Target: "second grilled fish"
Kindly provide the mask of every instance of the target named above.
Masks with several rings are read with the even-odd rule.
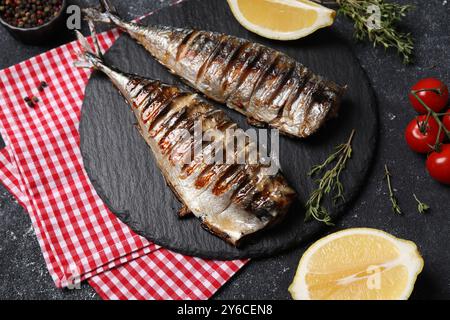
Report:
[[[107,0],[100,0],[105,12],[94,9],[84,9],[87,19],[116,25],[145,47],[148,52],[175,74],[181,77],[190,85],[207,96],[247,116],[249,122],[256,125],[265,124],[278,129],[287,135],[303,138],[308,137],[319,129],[327,119],[336,115],[345,88],[314,74],[307,68],[288,56],[265,46],[243,39],[218,33],[161,26],[143,26],[121,20]]]
[[[206,229],[233,245],[237,245],[244,239],[273,225],[284,217],[295,195],[282,175],[275,170],[273,175],[268,175],[266,166],[255,164],[222,163],[212,161],[218,144],[225,150],[229,141],[224,133],[237,126],[221,110],[217,110],[194,94],[182,91],[176,87],[165,85],[157,81],[123,73],[105,64],[100,56],[92,51],[84,38],[77,33],[84,49],[76,66],[99,70],[108,76],[130,105],[136,117],[139,131],[151,149],[168,184],[185,207],[179,214],[184,215],[190,212],[200,219]],[[196,143],[191,134],[195,128],[195,122],[201,122],[202,134],[215,129],[219,134],[210,142],[201,142],[203,151],[197,156],[192,151]],[[230,153],[247,153],[255,145],[249,142],[240,150],[234,147]]]

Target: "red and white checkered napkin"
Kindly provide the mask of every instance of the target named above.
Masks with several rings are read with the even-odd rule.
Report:
[[[244,265],[246,261],[208,261],[176,254],[155,245],[134,233],[111,213],[96,193],[85,172],[79,147],[79,135],[78,128],[83,95],[91,71],[73,68],[79,43],[73,42],[1,71],[0,72],[0,132],[7,146],[0,153],[0,180],[10,190],[29,213],[50,274],[58,287],[65,287],[76,281],[87,280],[104,299],[207,299],[237,271]],[[119,35],[117,29],[98,35],[103,50],[109,48]],[[41,100],[35,108],[28,107],[23,97],[35,95]],[[37,89],[41,81],[46,81],[49,86],[41,92]]]

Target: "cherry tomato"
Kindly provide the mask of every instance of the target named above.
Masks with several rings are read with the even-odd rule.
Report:
[[[441,148],[440,152],[432,152],[427,159],[426,166],[429,173],[434,179],[444,184],[450,185],[450,144],[443,144]]]
[[[437,136],[439,131],[439,125],[434,118],[430,117],[428,123],[425,134],[421,133],[420,127],[425,124],[427,116],[425,115],[420,115],[410,122],[407,127],[405,133],[405,137],[408,144],[411,149],[416,152],[421,153],[427,153],[433,150],[433,147],[436,143]],[[438,142],[442,142],[444,138],[444,133],[442,131]]]
[[[444,116],[442,120],[444,125],[447,129],[448,130],[450,130],[450,109],[446,111],[447,115]]]
[[[449,92],[448,88],[444,83],[437,79],[433,78],[427,78],[421,80],[414,85],[411,90],[412,91],[430,89],[441,89],[441,94],[431,91],[422,91],[417,93],[417,96],[430,108],[434,111],[438,112],[442,111],[447,104],[449,97]],[[417,112],[421,114],[426,114],[429,112],[427,110],[411,92],[409,95],[409,99],[412,105]]]

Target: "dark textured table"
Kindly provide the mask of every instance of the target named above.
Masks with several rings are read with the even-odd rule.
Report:
[[[450,299],[450,251],[448,247],[450,240],[450,189],[431,180],[425,171],[423,157],[410,152],[404,142],[403,133],[404,127],[414,115],[409,106],[406,94],[409,88],[417,79],[428,76],[435,76],[450,84],[450,4],[447,0],[413,1],[396,1],[416,4],[416,10],[405,19],[404,27],[413,33],[416,39],[416,61],[414,65],[404,66],[395,54],[387,53],[380,49],[374,50],[370,45],[354,43],[352,39],[352,26],[345,18],[339,17],[334,27],[350,42],[373,84],[379,103],[380,137],[377,155],[366,185],[346,216],[329,232],[348,227],[370,227],[382,229],[400,237],[416,242],[425,260],[425,267],[417,282],[412,298],[419,299]],[[48,273],[28,217],[22,208],[0,184],[0,299],[99,299],[95,292],[85,283],[80,290],[60,290],[55,287]],[[218,299],[289,299],[287,288],[291,281],[300,258],[304,251],[303,247],[272,258],[259,261],[254,260],[240,272],[214,296]],[[0,69],[10,66],[50,49],[50,47],[36,47],[26,46],[13,39],[5,29],[0,28],[1,53],[0,58]],[[139,0],[123,2],[115,1],[125,17],[136,17],[143,13],[169,4],[171,0]],[[386,162],[394,175],[393,182],[404,214],[400,216],[394,214],[391,209],[383,176],[383,167]],[[412,193],[417,194],[421,199],[431,205],[432,210],[425,215],[418,214]],[[82,1],[71,1],[83,5],[96,4],[96,0]]]

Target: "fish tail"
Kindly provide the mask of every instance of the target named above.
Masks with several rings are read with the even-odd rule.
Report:
[[[120,16],[118,15],[117,11],[113,5],[107,0],[100,0],[100,8],[90,8],[82,9],[86,20],[90,21],[99,22],[110,24],[114,24],[121,20]]]
[[[90,45],[85,37],[80,32],[76,30],[76,36],[80,43],[82,48],[81,52],[78,52],[78,59],[80,60],[75,61],[74,65],[79,68],[100,69],[105,66],[102,53],[100,48],[94,27],[92,22],[90,22],[89,25],[94,44],[94,50]]]

